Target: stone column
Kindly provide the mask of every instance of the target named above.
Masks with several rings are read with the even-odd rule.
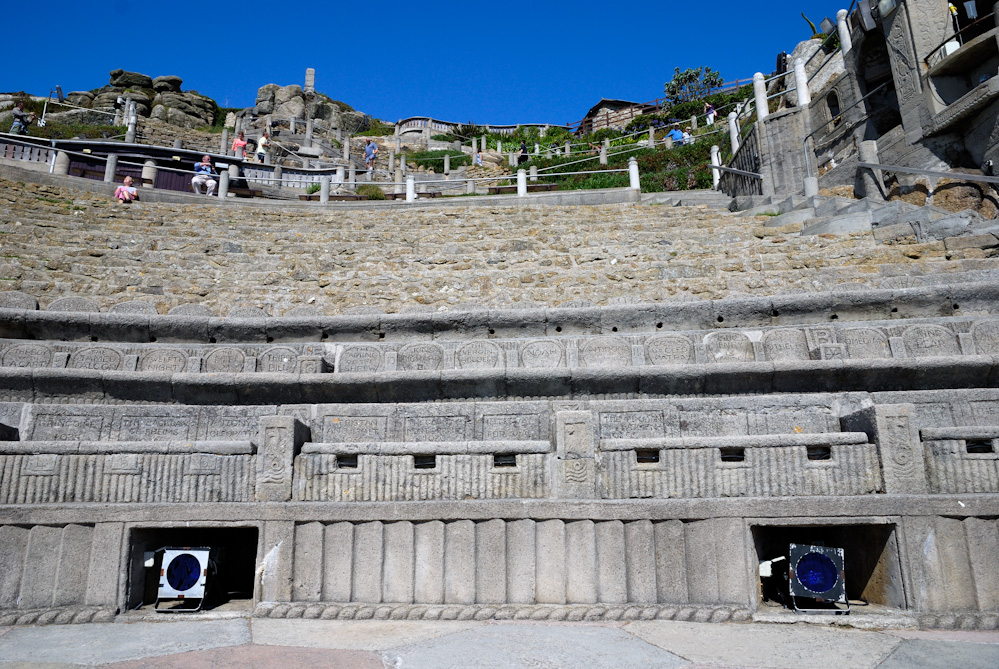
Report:
[[[841,9],[836,13],[837,26],[841,47],[841,51],[844,55],[852,49],[852,42],[848,17],[849,15],[846,9]]]
[[[527,190],[526,171],[520,168],[517,172],[517,192],[518,196],[526,196]]]
[[[415,187],[415,178],[411,175],[406,177],[406,202],[412,202],[417,199]]]
[[[283,167],[280,165],[276,165],[273,170],[272,175],[273,180],[270,182],[278,187],[283,187],[283,184],[281,180],[283,177]]]
[[[808,80],[804,62],[801,58],[796,58],[793,64],[793,69],[798,101],[796,105],[800,108],[807,106],[810,102],[810,93],[808,87]]]
[[[224,202],[228,195],[230,180],[230,174],[228,170],[223,170],[219,176],[219,182],[217,194],[220,201]]]
[[[256,480],[255,497],[257,501],[283,502],[291,500],[292,488],[292,469],[296,446],[300,443],[301,429],[296,418],[289,416],[267,416],[259,418],[258,451],[254,459]]]
[[[608,165],[608,155],[607,153],[608,149],[606,143],[601,146],[599,154],[599,165]]]
[[[183,147],[183,140],[178,138],[174,140],[173,144],[173,148],[178,149],[182,149]]]
[[[570,156],[571,152],[571,146],[569,141],[566,141],[564,145],[564,154],[566,157]]]
[[[303,169],[310,169],[311,165],[311,163],[310,159],[306,157],[302,157],[301,160]]]
[[[395,150],[398,154],[401,150],[401,139],[397,136],[395,139]]]
[[[336,167],[336,182],[341,185],[344,183],[345,177],[345,169],[342,165]]]
[[[444,159],[443,172],[445,175],[449,175],[451,170],[450,161],[450,155],[445,153]]]
[[[517,164],[517,157],[516,159],[517,154],[514,152],[510,152],[508,156],[508,163],[510,167],[515,167]]]
[[[146,160],[144,163],[141,174],[142,182],[140,186],[150,188],[154,187],[158,172],[157,163],[153,160]],[[144,183],[146,179],[150,180],[149,184]]]
[[[673,141],[671,137],[667,136],[666,138],[665,136],[663,143],[664,147],[668,150],[672,149],[674,145]]]
[[[535,156],[539,156],[540,154],[540,144],[535,142],[534,147],[534,152],[533,152]]]
[[[530,165],[530,179],[533,183],[538,181],[538,169],[536,165]]]
[[[628,162],[629,166],[629,184],[631,189],[638,190],[640,191],[640,178],[637,160],[634,156],[630,157]]]
[[[466,192],[469,194],[475,194],[475,182],[471,179],[466,180]]]
[[[405,152],[402,152],[400,159],[400,167],[403,175],[405,176],[407,172],[407,161]]]
[[[53,173],[59,175],[66,175],[68,174],[71,161],[69,154],[64,151],[57,151],[53,168]]]
[[[233,155],[231,150],[231,146],[229,142],[229,133],[228,128],[223,128],[220,139],[220,144],[219,153],[228,156]]]
[[[497,151],[498,153],[502,153],[502,142],[501,140],[497,140]],[[485,141],[485,138],[483,138],[483,141]]]
[[[297,128],[296,125],[296,120],[295,118],[291,118],[289,122],[290,123],[290,127],[289,131],[291,135],[297,134],[296,133]]]
[[[388,171],[390,174],[394,172],[396,168],[396,155],[394,150],[389,150]]]
[[[720,149],[717,145],[713,145],[710,150],[710,154],[711,164],[713,167],[717,167],[721,165],[720,156]],[[721,171],[716,169],[712,169],[713,190],[718,190],[718,188],[721,176]]]
[[[564,499],[594,499],[598,497],[597,489],[595,451],[596,443],[593,414],[588,411],[558,411],[556,415],[556,459],[553,465],[553,497]]]
[[[404,177],[402,171],[402,169],[397,167],[395,171],[394,177],[394,181],[393,192],[398,194],[403,192],[403,183]]]
[[[756,72],[753,78],[753,86],[758,120],[762,122],[769,114],[765,78],[762,73]]]
[[[264,158],[264,164],[269,165],[273,164],[272,163],[272,150],[271,152],[270,150],[265,153]]]
[[[929,492],[925,468],[925,455],[918,429],[913,420],[916,414],[914,404],[889,404],[870,407],[840,419],[844,431],[859,431],[867,433],[869,441],[877,445],[886,494],[925,494]]]
[[[352,187],[356,181],[356,171],[355,167],[351,164],[348,170],[348,182]]]
[[[733,111],[728,114],[728,122],[730,141],[733,155],[737,153],[740,147],[739,134],[739,130],[737,118],[737,113]]]
[[[343,160],[348,161],[350,157],[350,134],[345,134],[344,138],[341,145],[342,149]]]
[[[127,108],[127,127],[125,141],[127,143],[134,143],[136,140],[137,118],[136,103],[131,101],[130,102]]]
[[[649,148],[653,148],[655,145],[655,129],[650,127],[648,131],[648,144]]]
[[[329,201],[330,191],[330,178],[327,174],[321,177],[320,184],[320,202],[326,205]]]
[[[115,182],[115,176],[117,165],[118,157],[116,154],[112,154],[106,157],[104,182],[111,183]]]
[[[313,119],[307,119],[306,127],[306,131],[304,143],[305,147],[310,147],[313,145],[314,123]]]
[[[692,130],[696,130],[698,126],[697,116],[696,115],[692,115],[690,121],[690,126]]]
[[[303,90],[305,92],[314,92],[315,88],[315,68],[307,68],[305,76],[305,82]]]
[[[855,197],[860,198],[871,197],[880,200],[884,200],[884,189],[880,171],[869,168],[858,167],[855,183]],[[879,158],[876,140],[859,141],[858,148],[859,163],[879,164]]]

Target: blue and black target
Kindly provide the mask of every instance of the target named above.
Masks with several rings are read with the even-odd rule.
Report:
[[[188,590],[198,583],[202,571],[200,562],[194,555],[187,553],[182,553],[172,559],[166,571],[166,578],[168,583],[175,591],[181,592]]]
[[[809,552],[800,558],[795,566],[795,574],[800,584],[813,593],[820,594],[828,592],[836,586],[839,579],[839,572],[833,561],[826,555],[816,552]]]

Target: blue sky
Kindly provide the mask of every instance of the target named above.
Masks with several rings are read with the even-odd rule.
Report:
[[[850,3],[813,0],[767,3],[723,0],[716,2],[531,2],[512,0],[497,3],[463,2],[296,3],[268,2],[128,2],[113,0],[101,4],[48,0],[25,14],[29,20],[18,22],[7,50],[9,63],[0,79],[0,92],[23,91],[43,96],[58,83],[65,91],[94,89],[108,83],[108,72],[118,67],[155,76],[170,74],[183,78],[183,88],[211,96],[222,106],[251,106],[258,88],[267,83],[302,85],[306,67],[316,68],[316,89],[388,122],[415,115],[428,115],[445,120],[500,124],[523,122],[577,122],[601,97],[646,101],[660,96],[675,67],[711,66],[728,81],[773,71],[777,54],[811,35],[801,11],[817,24]]]

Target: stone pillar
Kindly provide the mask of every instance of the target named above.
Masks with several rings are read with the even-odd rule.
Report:
[[[314,122],[311,118],[307,120],[306,127],[305,141],[304,145],[307,147],[311,147],[313,144]]]
[[[352,186],[356,183],[356,168],[351,164],[348,170],[348,183]]]
[[[401,129],[398,123],[394,125],[394,127],[393,131],[394,137],[398,138],[399,137]],[[398,139],[397,140],[397,150],[398,148]],[[401,123],[401,118],[400,121]]]
[[[846,9],[841,9],[836,13],[837,26],[841,47],[841,51],[844,55],[852,49],[852,42],[848,17],[849,15]]]
[[[667,136],[666,138],[665,136],[663,143],[664,147],[668,150],[672,149],[674,145],[673,141],[671,137]]]
[[[510,167],[515,167],[517,164],[517,157],[516,159],[517,154],[514,152],[510,152],[508,156],[508,163]]]
[[[270,183],[279,187],[283,187],[283,184],[281,180],[283,177],[283,168],[280,164],[274,167],[272,175],[274,180]]]
[[[475,194],[475,181],[469,178],[466,182],[466,192],[469,194]]]
[[[517,170],[517,192],[518,196],[526,196],[527,192],[527,188],[526,171],[522,169]]]
[[[445,153],[444,159],[443,172],[445,175],[449,175],[451,170],[450,161],[450,155]]]
[[[538,181],[538,169],[536,165],[530,165],[530,179],[533,183]]]
[[[255,458],[255,473],[256,477],[255,494],[256,501],[284,502],[291,500],[292,488],[292,465],[297,444],[300,443],[301,429],[296,418],[289,416],[268,416],[259,418],[258,452]]]
[[[758,120],[761,121],[765,119],[769,113],[766,88],[764,74],[757,72],[753,78],[753,87]]]
[[[393,192],[398,194],[403,192],[403,185],[404,177],[402,171],[402,169],[397,167],[395,171]]]
[[[174,140],[173,144],[173,148],[178,149],[182,149],[183,147],[183,140],[178,138]]]
[[[264,164],[267,165],[271,165],[272,163],[272,151],[268,150],[264,155]]]
[[[58,151],[56,155],[53,169],[53,173],[59,175],[66,175],[68,174],[71,161],[69,154],[64,151]]]
[[[296,120],[295,118],[291,118],[289,122],[290,123],[290,127],[289,131],[291,135],[297,134],[296,133],[297,128],[296,124]]]
[[[810,104],[810,93],[808,87],[808,80],[804,62],[801,58],[796,58],[793,64],[793,69],[796,88],[798,101],[797,102],[797,107],[804,107]]]
[[[640,178],[637,160],[634,156],[630,157],[628,162],[629,166],[629,184],[631,189],[637,190],[641,190],[640,182]]]
[[[566,141],[564,145],[564,154],[566,157],[570,156],[571,152],[571,146],[569,141]]]
[[[305,81],[303,91],[307,93],[314,92],[315,90],[315,68],[307,68],[305,75]]]
[[[555,436],[557,453],[553,468],[553,497],[564,499],[596,499],[598,495],[597,488],[595,452],[596,443],[593,414],[588,411],[558,411],[556,415],[556,432]]]
[[[219,176],[218,192],[217,193],[219,200],[224,202],[228,195],[230,180],[230,174],[228,170],[223,170]]]
[[[397,136],[395,139],[395,150],[398,154],[401,150],[401,139]]]
[[[476,137],[472,137],[471,140],[471,154],[473,157],[473,163],[474,161],[474,157],[477,152],[476,149],[478,143]]]
[[[886,404],[867,408],[840,419],[844,431],[866,432],[870,442],[877,445],[886,494],[925,494],[929,492],[925,468],[925,455],[918,429],[913,420],[916,415],[915,406],[911,404]]]
[[[405,176],[407,172],[407,161],[405,152],[402,152],[400,159],[400,167],[403,175]]]
[[[534,152],[533,152],[535,156],[539,156],[540,154],[540,144],[535,142],[534,147]]]
[[[106,157],[104,182],[109,183],[113,183],[115,180],[115,176],[117,165],[118,157],[116,154],[112,154]]]
[[[501,140],[497,140],[497,151],[498,153],[502,153],[502,142]],[[484,143],[485,142],[485,138],[483,138]]]
[[[648,144],[649,148],[653,148],[655,145],[655,129],[650,127],[648,131]]]
[[[698,126],[697,116],[696,115],[692,115],[690,121],[690,126],[692,130],[696,130]]]
[[[599,153],[599,165],[608,165],[608,155],[607,153],[608,149],[606,143],[601,146]]]
[[[737,153],[740,147],[739,134],[739,128],[737,120],[737,113],[733,111],[728,114],[728,122],[730,141],[733,155]]]
[[[330,178],[327,174],[321,177],[320,184],[320,202],[326,205],[329,201],[330,191]]]
[[[345,169],[342,165],[336,167],[336,182],[341,185],[345,182]]]
[[[142,184],[141,182],[140,186],[150,188],[154,187],[158,172],[157,163],[153,160],[146,160],[144,163],[141,174]],[[151,182],[148,184],[144,183],[147,178]]]
[[[311,163],[310,159],[306,157],[302,157],[301,160],[303,169],[310,169],[311,165]]]
[[[721,165],[720,156],[720,149],[717,145],[713,145],[710,150],[710,158],[712,167],[717,167]],[[721,178],[721,171],[716,169],[712,169],[713,190],[718,190],[718,186]]]
[[[342,149],[343,160],[348,161],[350,157],[350,134],[345,134],[344,138],[341,145]]]
[[[415,187],[415,178],[411,175],[406,177],[406,202],[412,202],[417,199]]]
[[[125,139],[125,143],[135,143],[136,139],[137,121],[137,111],[134,103],[132,103],[129,108],[127,120],[127,127]]]
[[[884,189],[880,171],[869,168],[858,167],[855,183],[855,197],[860,198],[871,197],[880,200],[884,200]],[[875,164],[879,164],[877,142],[873,140],[859,141],[858,148],[859,162]]]
[[[394,172],[396,168],[396,156],[395,151],[390,149],[389,152],[388,167],[388,171],[390,174]]]
[[[228,128],[223,128],[220,139],[220,144],[219,153],[228,156],[233,155],[231,151],[231,146],[229,142],[229,133]]]

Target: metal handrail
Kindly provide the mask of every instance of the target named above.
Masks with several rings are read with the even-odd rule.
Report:
[[[987,19],[991,19],[995,18],[995,13],[991,13],[982,17],[949,36],[929,53],[924,59],[924,63],[928,66],[930,65],[930,58],[934,55],[948,43],[961,36],[964,32],[969,30]]]
[[[965,177],[970,181],[982,182],[995,184],[999,184],[999,176],[990,176],[973,174],[961,172],[946,172],[935,170],[929,170],[893,165],[887,165],[862,162],[858,162],[857,166],[861,168],[885,170],[891,172],[898,172],[912,174],[945,178]]]
[[[811,165],[808,159],[808,140],[814,140],[815,135],[822,129],[828,125],[841,119],[846,112],[863,102],[881,89],[888,85],[892,81],[890,80],[883,83],[855,102],[846,108],[841,110],[840,114],[819,126],[805,137],[803,141],[803,151],[807,177],[812,177]]]

